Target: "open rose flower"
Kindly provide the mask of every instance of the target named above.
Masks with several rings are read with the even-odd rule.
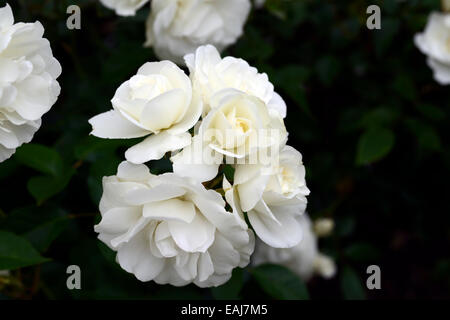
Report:
[[[169,61],[145,63],[132,78],[124,83],[118,88],[112,101],[113,110],[98,115],[89,120],[93,128],[92,135],[103,138],[133,138],[147,136],[143,141],[127,150],[125,155],[127,160],[134,163],[142,163],[163,157],[166,152],[181,149],[191,143],[191,136],[188,130],[193,127],[201,115],[202,103],[192,92],[191,82],[184,72],[173,63]]]
[[[194,177],[200,181],[206,181],[214,178],[217,174],[219,166],[225,157],[246,162],[257,162],[261,160],[263,155],[267,154],[269,162],[271,153],[277,154],[279,149],[285,142],[287,135],[282,118],[274,111],[269,109],[265,103],[258,98],[235,89],[225,89],[216,93],[210,100],[211,110],[202,121],[197,133],[193,138],[192,144],[179,153],[172,157],[174,171],[181,175]]]
[[[144,6],[144,5],[150,1],[151,0],[100,0],[101,3],[106,7],[110,9],[115,10],[116,14],[122,16],[131,16],[135,15],[137,10]]]
[[[305,212],[307,201],[306,197],[309,193],[305,180],[305,169],[302,162],[302,156],[298,151],[286,145],[279,155],[279,159],[269,166],[254,164],[238,164],[235,169],[233,189],[237,196],[234,206],[238,206],[241,211],[247,212],[249,221],[258,237],[268,245],[278,248],[286,248],[296,246],[302,240],[302,228],[297,218]]]
[[[315,273],[327,279],[334,276],[336,272],[336,266],[333,260],[329,257],[319,252],[317,241],[317,237],[313,231],[309,217],[305,214],[297,218],[297,219],[302,228],[303,240],[297,245],[290,248],[274,248],[261,241],[257,241],[252,259],[252,265],[258,265],[268,263],[274,263],[282,265],[288,268],[307,282]]]
[[[176,62],[182,64],[184,55],[194,52],[198,46],[209,44],[213,44],[220,50],[236,42],[243,32],[243,26],[249,13],[251,5],[249,0],[210,0],[206,1],[202,0],[153,0],[151,4],[151,13],[147,21],[147,40],[145,45],[153,47],[157,55],[162,59],[168,59]]]
[[[430,15],[424,32],[416,35],[414,39],[415,44],[422,52],[428,56],[427,61],[429,66],[433,71],[435,80],[442,85],[450,84],[450,14],[433,12]]]
[[[44,29],[40,22],[30,23],[15,23],[11,8],[7,5],[0,9],[0,162],[6,160],[15,152],[16,148],[25,143],[30,142],[34,134],[39,128],[41,124],[41,117],[54,105],[60,92],[60,86],[56,80],[61,73],[61,67],[59,63],[53,56],[48,40],[43,37]]]
[[[185,56],[186,65],[188,66],[193,84],[193,88],[201,95],[204,103],[204,115],[210,110],[210,101],[212,96],[217,92],[226,88],[234,88],[261,99],[269,108],[277,111],[283,119],[286,115],[286,105],[282,98],[275,92],[273,86],[265,73],[258,73],[257,69],[249,65],[245,60],[229,56],[221,58],[219,53],[215,47],[211,45],[206,45],[198,48],[193,54],[189,54]]]
[[[103,195],[100,203],[101,221],[95,228],[100,240],[117,252],[117,261],[123,269],[133,274],[141,281],[153,280],[159,284],[185,285],[192,282],[201,287],[218,286],[230,279],[232,270],[236,267],[243,267],[247,265],[254,248],[254,236],[240,216],[225,210],[225,202],[215,190],[206,190],[203,185],[193,180],[180,177],[173,173],[168,173],[157,176],[150,174],[146,165],[135,165],[128,162],[120,163],[116,176],[105,177],[103,181]]]

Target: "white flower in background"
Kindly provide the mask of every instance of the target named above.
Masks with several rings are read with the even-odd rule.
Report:
[[[0,270],[0,277],[8,277],[10,275],[10,271],[8,270]]]
[[[441,2],[443,10],[446,11],[450,11],[450,0],[442,0]]]
[[[258,73],[257,69],[251,66],[243,59],[227,56],[222,59],[219,53],[215,47],[211,45],[206,45],[198,48],[193,54],[189,54],[185,56],[186,65],[188,66],[193,84],[193,88],[201,95],[204,103],[204,114],[210,110],[210,98],[217,92],[226,88],[234,88],[261,99],[269,108],[277,111],[283,119],[286,115],[286,105],[282,98],[275,92],[273,86],[265,73]]]
[[[268,167],[261,165],[251,165],[245,164],[236,166],[234,177],[234,184],[233,188],[239,200],[237,203],[240,210],[247,212],[248,218],[257,236],[263,241],[272,247],[283,248],[293,247],[301,241],[303,232],[298,217],[304,213],[307,203],[306,197],[310,192],[306,185],[305,178],[305,168],[302,162],[302,156],[298,151],[289,146],[285,146],[281,153],[277,162]]]
[[[303,238],[299,244],[291,248],[285,248],[281,249],[271,247],[261,241],[257,241],[252,259],[252,265],[258,265],[268,263],[273,263],[282,265],[288,268],[306,281],[311,278],[314,274],[318,274],[327,279],[333,277],[336,272],[336,267],[334,261],[329,257],[320,253],[318,249],[317,238],[313,231],[309,217],[305,214],[297,218],[302,228]]]
[[[163,157],[166,152],[180,149],[191,143],[191,136],[188,130],[193,127],[200,117],[202,109],[202,104],[200,99],[193,95],[191,82],[184,72],[173,63],[169,61],[145,63],[132,78],[121,85],[117,90],[112,100],[113,110],[98,115],[89,120],[93,128],[92,135],[103,138],[120,139],[148,136],[145,140],[127,150],[125,155],[127,160],[134,163],[142,163]]]
[[[121,16],[131,16],[135,15],[137,10],[144,6],[144,5],[150,1],[151,0],[100,0],[101,3],[106,7],[112,10],[115,10],[116,14],[120,15]]]
[[[9,158],[21,144],[31,141],[34,134],[39,128],[41,124],[41,118],[55,103],[60,92],[60,88],[56,79],[61,73],[61,67],[59,63],[53,56],[48,40],[43,37],[44,29],[40,22],[30,23],[15,23],[11,8],[7,5],[0,9],[0,162]]]
[[[243,34],[243,27],[249,13],[251,5],[249,0],[153,0],[151,4],[151,13],[147,21],[147,40],[145,45],[153,48],[160,59],[168,59],[176,62],[182,64],[184,55],[194,52],[198,46],[208,44],[212,44],[217,47],[220,51],[232,44]]]
[[[427,63],[433,71],[435,80],[442,85],[450,84],[450,14],[433,12],[430,15],[424,32],[415,35],[414,41],[416,45],[423,53],[427,55]]]
[[[213,190],[206,190],[203,185],[190,179],[182,178],[173,173],[168,173],[157,176],[150,174],[146,165],[135,165],[128,162],[124,162],[119,165],[117,176],[105,177],[103,181],[103,195],[100,203],[101,221],[95,228],[100,240],[117,252],[117,260],[123,269],[133,274],[141,281],[153,280],[159,284],[185,285],[192,282],[201,287],[218,286],[230,279],[232,270],[236,267],[246,267],[254,248],[254,236],[239,215],[225,211],[225,203],[220,194]]]
[[[260,8],[264,7],[266,0],[254,0],[254,6],[259,9]]]
[[[285,143],[287,135],[283,120],[275,111],[269,109],[265,103],[256,97],[235,89],[225,89],[216,93],[210,100],[211,110],[202,121],[197,133],[193,138],[193,142],[181,152],[172,157],[174,171],[180,175],[193,177],[200,181],[208,181],[216,176],[220,165],[225,157],[231,159],[240,160],[246,163],[251,162],[257,163],[263,159],[263,155],[268,154],[267,161],[271,162],[270,154],[277,156],[280,148]]]

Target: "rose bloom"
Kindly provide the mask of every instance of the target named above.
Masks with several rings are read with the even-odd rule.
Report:
[[[237,198],[236,202],[242,211],[247,212],[248,218],[257,236],[264,242],[270,246],[280,248],[286,248],[295,246],[301,241],[303,232],[298,217],[304,213],[307,203],[306,197],[310,192],[306,185],[305,178],[305,168],[302,162],[302,155],[296,150],[289,146],[285,146],[280,153],[278,161],[269,166],[246,164],[236,166],[234,177],[234,184],[233,188]]]
[[[423,53],[427,55],[427,63],[433,71],[434,77],[437,82],[443,85],[450,84],[450,14],[433,12],[430,15],[424,32],[415,35],[414,41],[416,45],[421,51]]]
[[[232,270],[236,267],[246,267],[254,248],[254,236],[240,216],[225,210],[225,203],[220,194],[213,190],[208,190],[200,183],[190,179],[182,178],[173,173],[167,173],[157,176],[150,174],[146,165],[135,165],[128,162],[124,162],[119,165],[117,175],[103,178],[103,195],[100,202],[101,222],[94,228],[99,234],[99,239],[117,252],[117,261],[123,269],[133,274],[141,281],[153,280],[159,284],[168,284],[179,286],[194,283],[201,287],[217,286],[226,282],[231,276]]]
[[[145,4],[149,2],[149,0],[100,0],[101,3],[106,7],[110,9],[115,10],[116,14],[120,15],[121,16],[131,16],[135,15],[137,10],[144,6]]]
[[[194,52],[197,47],[207,44],[213,44],[220,50],[236,42],[243,32],[243,27],[249,13],[251,5],[249,0],[153,0],[151,4],[151,12],[147,22],[147,40],[145,45],[154,48],[155,52],[160,59],[167,59],[182,64],[184,55]]]
[[[103,138],[122,139],[149,136],[143,141],[127,150],[125,155],[127,160],[134,163],[142,163],[163,157],[166,152],[180,149],[191,143],[191,136],[188,130],[193,127],[200,117],[202,109],[202,103],[200,99],[193,96],[191,82],[184,72],[173,63],[169,61],[145,63],[132,78],[124,83],[118,88],[112,101],[113,110],[98,115],[89,120],[93,128],[92,135]]]
[[[206,45],[198,48],[195,53],[186,55],[185,60],[190,72],[190,76],[193,83],[193,88],[201,95],[204,105],[203,115],[211,109],[210,103],[211,97],[218,91],[228,88],[234,88],[260,99],[271,109],[277,111],[283,119],[286,115],[286,105],[282,98],[275,92],[272,84],[265,73],[258,73],[257,69],[249,65],[245,60],[229,56],[222,59],[217,49],[211,45]]]
[[[43,37],[44,29],[40,22],[30,23],[15,23],[11,8],[7,5],[0,9],[0,162],[9,158],[19,146],[32,140],[34,134],[39,128],[41,124],[41,118],[55,103],[60,92],[60,87],[56,79],[61,73],[61,67],[59,63],[53,56],[48,40]]]
[[[287,135],[283,120],[276,111],[270,110],[264,102],[258,98],[235,89],[225,89],[216,93],[210,100],[211,109],[199,126],[198,133],[194,135],[192,144],[188,146],[181,152],[172,157],[174,171],[180,175],[193,177],[201,181],[208,181],[216,176],[220,165],[226,156],[228,161],[257,162],[264,160],[271,161],[270,155],[278,153],[279,147],[285,143]]]
[[[306,281],[310,279],[315,273],[327,279],[332,278],[336,272],[336,267],[334,261],[329,257],[320,253],[318,249],[317,238],[313,231],[309,217],[305,214],[297,218],[302,228],[303,239],[299,244],[291,248],[273,248],[261,241],[257,241],[252,259],[252,265],[258,265],[266,263],[273,263],[282,265],[286,267]]]

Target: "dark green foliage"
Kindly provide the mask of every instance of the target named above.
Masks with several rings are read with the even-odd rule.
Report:
[[[90,136],[89,118],[111,108],[110,101],[119,85],[133,75],[144,62],[156,60],[151,49],[143,48],[145,37],[144,26],[149,10],[147,5],[134,17],[120,18],[94,0],[76,1],[82,8],[82,29],[70,31],[66,27],[66,7],[75,1],[63,0],[9,0],[18,21],[42,21],[56,58],[62,63],[63,73],[59,79],[62,91],[57,103],[43,118],[42,126],[31,143],[20,147],[12,158],[0,164],[0,269],[12,269],[12,277],[25,279],[19,287],[13,289],[15,297],[24,298],[32,284],[25,280],[40,274],[37,287],[32,294],[36,298],[113,299],[228,299],[251,298],[300,299],[332,298],[336,299],[449,297],[450,208],[448,199],[450,159],[448,120],[450,112],[449,88],[437,85],[424,57],[413,44],[413,35],[423,30],[428,14],[441,8],[438,0],[378,1],[353,0],[349,1],[267,0],[265,8],[253,11],[245,28],[244,36],[223,54],[243,58],[268,76],[289,107],[285,121],[289,134],[289,143],[302,153],[310,190],[308,212],[313,219],[326,216],[335,219],[336,227],[330,238],[320,239],[320,249],[336,259],[338,274],[331,280],[316,278],[306,284],[284,267],[269,265],[234,270],[232,279],[225,285],[212,289],[200,289],[192,285],[181,288],[142,283],[115,264],[115,253],[97,240],[92,227],[99,221],[98,206],[102,191],[102,176],[114,175],[127,147],[137,141],[100,139]],[[78,264],[82,271],[82,291],[68,291],[65,285],[67,265]],[[366,289],[366,269],[371,263],[381,266],[383,287],[380,291]],[[382,12],[382,30],[366,29],[366,9],[369,4],[379,4]],[[154,174],[171,171],[170,161],[163,159],[149,164]],[[232,179],[232,168],[227,166],[222,169],[228,180]]]

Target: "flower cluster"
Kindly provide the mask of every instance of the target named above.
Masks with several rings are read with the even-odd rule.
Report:
[[[101,240],[117,252],[117,260],[121,267],[143,281],[153,280],[158,283],[167,283],[178,286],[193,282],[199,286],[217,286],[228,280],[233,268],[246,266],[254,249],[254,236],[246,221],[250,223],[259,240],[274,248],[290,248],[299,244],[305,232],[300,217],[305,210],[309,192],[305,182],[305,170],[300,152],[287,145],[287,134],[283,120],[286,115],[286,105],[281,97],[276,93],[266,74],[262,74],[243,60],[232,57],[221,58],[215,46],[207,45],[198,48],[195,53],[184,56],[190,72],[189,77],[171,61],[145,63],[133,77],[120,86],[112,100],[113,109],[92,118],[93,135],[104,138],[132,138],[145,136],[144,140],[128,149],[125,154],[126,161],[120,165],[116,176],[105,177],[103,181],[104,190],[100,205],[102,220],[95,228]],[[151,174],[144,162],[164,158],[170,159],[174,171],[158,175]]]
[[[236,42],[243,32],[243,26],[249,13],[251,5],[249,0],[152,0],[151,5],[151,12],[146,23],[146,46],[154,48],[155,52],[160,59],[166,59],[174,61],[180,64],[183,63],[183,56],[194,51],[198,46],[206,44],[213,44],[220,50]],[[105,6],[115,10],[118,15],[127,16],[135,14],[137,10],[146,4],[150,0],[100,0]]]
[[[41,124],[41,118],[55,103],[60,92],[60,87],[56,80],[61,73],[61,67],[59,63],[53,56],[48,40],[43,37],[44,29],[40,22],[30,23],[15,23],[11,8],[7,5],[0,9],[0,162],[9,158],[19,146],[30,141]]]

